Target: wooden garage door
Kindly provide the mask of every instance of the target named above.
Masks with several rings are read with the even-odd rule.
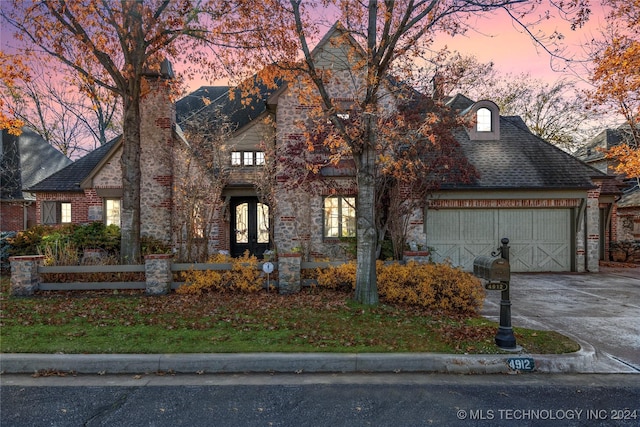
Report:
[[[509,238],[511,268],[513,272],[571,271],[571,210],[567,209],[442,209],[427,211],[427,245],[435,249],[434,260],[440,262],[446,259],[468,271],[472,271],[474,258],[480,255],[489,255],[499,247],[501,238],[505,237]]]

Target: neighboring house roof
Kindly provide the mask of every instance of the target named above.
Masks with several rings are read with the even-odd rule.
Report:
[[[640,187],[636,184],[633,188],[626,190],[618,202],[618,209],[633,208],[637,208],[640,204]]]
[[[621,142],[623,137],[623,132],[619,129],[606,129],[602,131],[575,152],[575,156],[586,162],[592,162],[604,159],[604,154],[601,150],[609,149]]]
[[[34,200],[33,195],[23,193],[26,189],[72,163],[72,161],[62,154],[36,133],[25,128],[19,136],[11,135],[3,129],[0,138],[0,175],[1,189],[0,200]]]
[[[30,187],[28,191],[39,192],[82,192],[81,183],[94,169],[102,160],[117,144],[122,136],[118,136],[106,144],[103,145],[50,176]]]
[[[464,154],[480,175],[475,181],[469,184],[448,184],[443,188],[468,189],[585,189],[594,188],[591,177],[605,177],[605,174],[591,167],[569,154],[531,133],[520,117],[510,117],[500,116],[500,140],[472,141],[465,130],[456,132],[456,138],[460,144]]]
[[[450,108],[454,110],[461,111],[465,111],[471,107],[474,103],[474,101],[465,96],[461,94],[457,94],[451,98],[446,101],[446,105]]]

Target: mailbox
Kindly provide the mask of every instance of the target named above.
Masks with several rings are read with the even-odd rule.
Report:
[[[476,277],[490,281],[503,281],[507,282],[510,281],[510,266],[507,259],[487,256],[480,256],[474,259],[473,273]]]

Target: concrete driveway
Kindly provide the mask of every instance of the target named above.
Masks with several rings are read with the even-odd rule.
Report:
[[[573,338],[585,346],[589,344],[595,348],[598,358],[614,372],[640,372],[640,268],[603,268],[600,273],[547,273],[513,274],[511,278],[510,295],[512,306],[512,326],[556,331]],[[492,320],[499,321],[499,313],[500,291],[488,291],[482,315]]]

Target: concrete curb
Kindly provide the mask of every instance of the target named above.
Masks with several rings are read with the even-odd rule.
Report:
[[[328,353],[253,353],[231,354],[21,354],[0,354],[0,372],[6,374],[30,374],[46,371],[73,372],[81,374],[137,374],[158,372],[193,373],[308,373],[405,372],[475,374],[513,373],[506,360],[513,357],[526,357],[534,359],[535,372],[554,373],[599,373],[597,352],[587,344],[579,352],[560,355],[530,355],[520,354],[480,355],[460,355],[425,353],[368,353],[350,354]]]

